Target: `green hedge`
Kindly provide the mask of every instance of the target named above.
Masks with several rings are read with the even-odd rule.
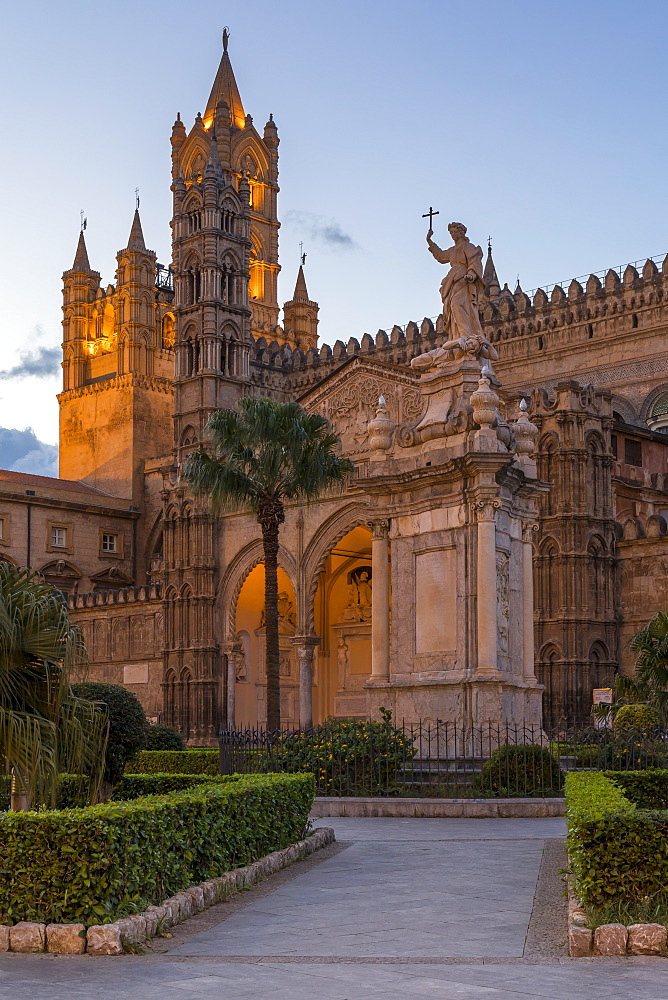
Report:
[[[616,772],[612,775],[592,772],[568,774],[566,780],[566,808],[570,867],[575,892],[581,903],[593,914],[604,913],[608,918],[628,923],[664,909],[668,901],[668,811],[641,809],[627,799],[617,781],[628,779],[630,789],[633,780]]]
[[[215,749],[199,749],[201,750],[166,751],[140,751],[130,764],[126,765],[126,773],[150,774],[155,773],[200,774],[215,776],[219,775],[219,751]]]
[[[114,788],[112,801],[128,801],[144,796],[157,794],[161,795],[197,787],[203,785],[218,785],[239,779],[240,775],[215,776],[192,774],[155,773],[157,774],[126,774]]]
[[[221,783],[207,782],[193,789],[78,809],[3,814],[0,818],[0,923],[20,921],[104,923],[162,901],[171,894],[291,844],[304,835],[315,792],[313,775],[271,775],[241,777]]]
[[[668,769],[649,768],[641,771],[609,771],[603,773],[618,785],[629,800],[635,805],[644,809],[668,809]]]

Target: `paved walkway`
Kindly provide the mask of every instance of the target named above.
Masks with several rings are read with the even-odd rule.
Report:
[[[643,958],[571,960],[565,954],[565,919],[557,869],[563,865],[563,819],[337,819],[317,821],[335,828],[338,844],[175,929],[174,939],[158,942],[164,953],[112,958],[0,955],[0,998],[40,1000],[117,999],[142,996],[146,1000],[270,997],[274,1000],[491,1000],[590,1000],[668,1000],[668,963],[662,959]]]

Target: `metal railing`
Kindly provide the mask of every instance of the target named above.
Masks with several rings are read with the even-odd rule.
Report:
[[[468,727],[437,721],[396,724],[389,719],[379,722],[333,719],[308,731],[289,730],[269,731],[258,726],[220,732],[220,773],[313,772],[316,778],[318,796],[403,796],[471,798],[526,796],[549,797],[562,795],[565,773],[571,769],[632,770],[649,767],[668,767],[668,730],[615,732],[595,725],[549,731],[537,726],[489,725]]]

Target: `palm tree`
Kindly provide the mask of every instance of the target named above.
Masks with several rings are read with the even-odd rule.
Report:
[[[616,675],[614,686],[617,703],[636,704],[640,703],[650,705],[657,709],[664,719],[668,713],[668,612],[657,612],[641,630],[630,640],[629,649],[636,654],[635,674],[631,676],[623,674]]]
[[[87,663],[86,649],[79,627],[70,623],[63,594],[32,570],[1,562],[0,567],[0,754],[12,775],[12,808],[29,808],[31,804],[54,805],[59,772],[89,774],[91,799],[97,795],[104,765],[108,726],[106,715],[91,703],[72,696],[69,682]]]
[[[285,521],[285,502],[292,500],[313,500],[332,487],[343,488],[353,470],[352,462],[337,455],[338,439],[323,416],[308,413],[295,402],[278,403],[267,399],[247,398],[239,400],[239,410],[224,409],[214,412],[206,428],[211,437],[210,454],[203,448],[191,455],[184,464],[181,476],[196,492],[210,496],[214,514],[249,509],[254,513],[261,528],[265,571],[266,668],[267,676],[267,726],[271,731],[280,729],[280,697],[277,569],[280,525]]]

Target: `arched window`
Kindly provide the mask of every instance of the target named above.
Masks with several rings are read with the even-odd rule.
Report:
[[[163,317],[162,326],[162,348],[168,350],[174,349],[175,333],[174,318],[172,314],[168,313]]]
[[[551,435],[547,435],[539,444],[538,463],[539,478],[543,481],[553,484],[551,491],[542,499],[542,505],[546,514],[555,514],[557,485],[556,481],[557,467],[556,455],[557,445],[555,438]]]
[[[192,685],[193,679],[190,670],[186,667],[181,671],[180,686],[181,703],[180,708],[180,723],[179,727],[183,736],[187,739],[190,737],[192,714],[191,707]]]
[[[605,544],[599,536],[593,536],[589,541],[587,548],[588,562],[587,586],[588,594],[587,602],[591,612],[597,617],[605,612],[606,598],[605,551]]]
[[[176,695],[177,689],[176,675],[170,669],[166,674],[163,684],[164,690],[164,708],[167,724],[173,726],[178,726],[178,719],[176,718],[177,710],[177,699]]]
[[[557,561],[559,554],[559,549],[555,539],[547,538],[542,543],[539,549],[538,559],[539,579],[538,593],[543,617],[548,620],[556,617],[559,606],[559,586]]]

